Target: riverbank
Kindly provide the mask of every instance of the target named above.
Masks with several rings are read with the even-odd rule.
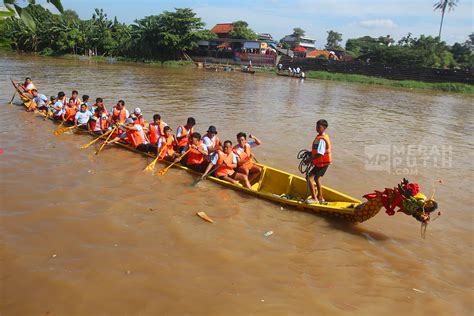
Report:
[[[363,76],[365,75],[350,74],[334,73],[319,71],[306,71],[306,77],[310,79],[341,81],[351,82],[374,85],[397,87],[410,89],[431,90],[436,90],[468,94],[474,94],[474,86],[460,83],[431,83],[419,81],[407,80],[391,80],[377,77]]]

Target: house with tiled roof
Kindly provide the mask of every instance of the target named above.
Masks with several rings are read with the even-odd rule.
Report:
[[[229,33],[234,29],[234,27],[232,23],[218,23],[220,24],[216,24],[211,30],[211,32],[215,33],[219,38],[225,38],[229,37]]]

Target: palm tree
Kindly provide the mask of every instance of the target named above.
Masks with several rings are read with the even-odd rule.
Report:
[[[448,8],[448,12],[454,9],[454,7],[456,7],[459,0],[438,0],[434,5],[434,10],[441,10],[442,14],[440,26],[439,33],[438,37],[441,39],[441,34],[444,17],[446,9],[447,8]]]

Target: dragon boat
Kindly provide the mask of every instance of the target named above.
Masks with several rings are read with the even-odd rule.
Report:
[[[308,197],[308,184],[305,178],[259,163],[255,163],[263,169],[260,177],[253,182],[250,189],[238,184],[233,184],[212,176],[207,176],[208,180],[230,188],[281,204],[325,215],[334,216],[352,222],[363,222],[377,215],[383,207],[388,215],[394,215],[397,211],[412,216],[426,227],[430,220],[430,214],[437,209],[438,205],[433,199],[429,199],[419,191],[419,184],[411,183],[405,179],[396,187],[374,192],[363,196],[368,200],[364,202],[323,185],[323,195],[326,202],[322,204],[310,204],[304,203]],[[22,98],[22,103],[26,108],[30,107],[31,98],[20,89],[14,81],[11,82]],[[156,158],[155,155],[139,151],[126,143],[118,142],[115,145],[151,158]],[[175,164],[174,166],[195,175],[201,175],[183,165]],[[98,137],[94,133],[82,130],[80,131],[94,137]],[[47,117],[50,121],[57,121],[41,112],[43,118]],[[159,160],[165,164],[170,164],[170,162]]]

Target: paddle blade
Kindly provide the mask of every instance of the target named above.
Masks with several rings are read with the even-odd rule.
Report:
[[[214,222],[205,212],[198,212],[195,214],[204,220],[211,223],[215,223]]]
[[[54,135],[56,135],[56,136],[64,133],[70,129],[68,128],[61,128],[59,129],[58,129],[54,131]]]
[[[156,162],[157,161],[153,161],[153,162],[149,164],[145,169],[144,167],[144,171],[150,171],[154,170],[154,169]]]

